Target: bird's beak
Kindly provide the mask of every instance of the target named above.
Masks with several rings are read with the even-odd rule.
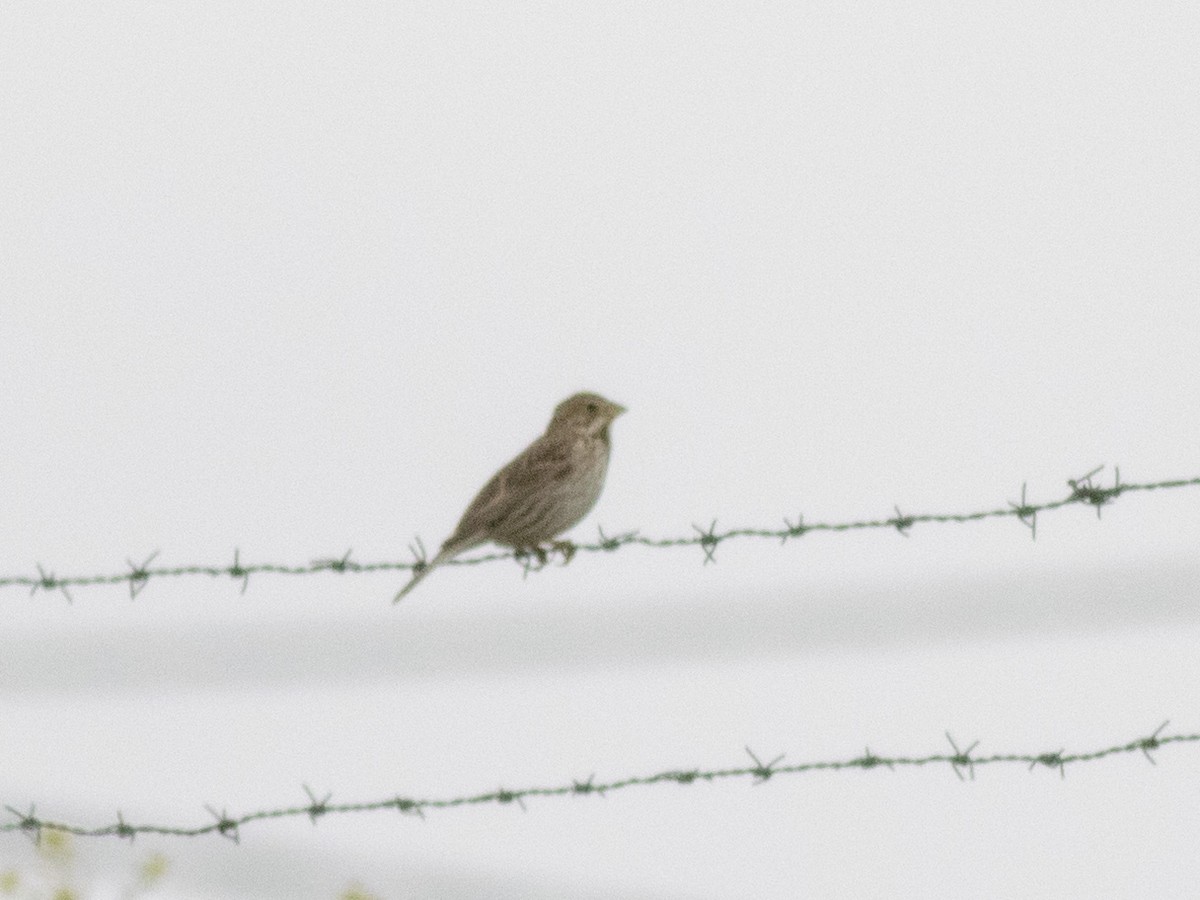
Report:
[[[614,419],[627,411],[625,407],[614,403],[610,404],[611,409],[609,418]]]

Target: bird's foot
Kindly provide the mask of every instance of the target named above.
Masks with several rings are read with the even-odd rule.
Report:
[[[577,550],[577,546],[572,542],[568,540],[560,540],[551,543],[551,550],[562,555],[563,563],[564,566],[571,562]]]
[[[539,546],[517,548],[514,553],[514,557],[523,569],[523,577],[527,577],[530,571],[538,571],[547,565],[548,555],[546,550]]]
[[[515,549],[514,557],[523,568],[525,577],[532,571],[539,571],[549,563],[551,554],[559,554],[562,558],[562,564],[566,565],[571,561],[577,550],[577,546],[571,540],[551,541],[547,546],[539,545]]]

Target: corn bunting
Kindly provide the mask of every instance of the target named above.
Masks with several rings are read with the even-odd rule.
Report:
[[[603,486],[610,452],[609,424],[626,409],[596,394],[584,392],[569,397],[558,405],[545,432],[491,478],[470,504],[456,528],[433,560],[415,570],[409,583],[397,593],[393,602],[398,602],[434,569],[456,555],[490,541],[522,551],[534,550],[575,525],[594,507]]]

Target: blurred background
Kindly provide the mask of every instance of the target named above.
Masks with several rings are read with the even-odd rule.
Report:
[[[151,566],[305,565],[322,558],[406,562],[415,536],[436,548],[484,481],[542,430],[560,399],[587,388],[623,404],[605,493],[575,539],[633,531],[660,538],[733,528],[984,510],[1062,499],[1086,471],[1105,485],[1200,476],[1200,167],[1200,12],[1193,4],[696,4],[36,3],[8,2],[0,15],[0,568],[4,576],[120,574],[158,552]],[[130,823],[196,827],[227,814],[331,802],[450,797],[683,770],[737,768],[785,754],[784,764],[878,755],[927,756],[978,743],[976,754],[1086,752],[1162,733],[1200,732],[1200,489],[1126,493],[1101,511],[1074,505],[1038,516],[1036,542],[1016,518],[721,543],[709,565],[698,546],[586,554],[526,576],[511,560],[438,570],[398,607],[389,602],[406,573],[283,575],[153,577],[132,601],[127,585],[0,589],[0,804],[78,826]],[[0,833],[0,891],[27,898],[65,884],[78,897],[662,898],[1187,896],[1199,877],[1196,743],[1067,766],[983,765],[964,784],[947,765],[740,778],[401,815],[394,811],[253,822],[239,838],[76,838]]]

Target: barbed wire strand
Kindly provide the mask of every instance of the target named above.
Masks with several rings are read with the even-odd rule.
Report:
[[[848,759],[783,765],[784,753],[765,763],[748,746],[744,749],[753,764],[728,768],[675,770],[596,783],[595,776],[554,786],[510,790],[502,788],[483,793],[440,799],[418,799],[399,795],[371,802],[332,803],[332,792],[319,797],[305,784],[307,803],[231,816],[225,808],[205,807],[212,821],[193,827],[129,823],[119,810],[114,823],[89,828],[40,817],[32,804],[26,813],[6,804],[4,808],[15,819],[0,825],[0,833],[22,832],[37,842],[45,829],[86,837],[114,836],[133,840],[139,834],[190,838],[214,833],[238,843],[242,826],[265,820],[307,817],[315,824],[324,816],[391,810],[424,818],[425,812],[488,804],[516,804],[525,809],[525,800],[576,795],[602,795],[623,790],[666,783],[682,785],[731,779],[751,778],[754,784],[761,784],[775,777],[820,771],[861,770],[948,765],[960,781],[974,780],[977,767],[1002,763],[1026,765],[1031,772],[1040,767],[1055,770],[1065,779],[1067,766],[1100,760],[1111,756],[1141,752],[1151,764],[1157,764],[1151,752],[1171,744],[1200,742],[1200,734],[1162,734],[1170,722],[1163,722],[1152,734],[1129,742],[1084,752],[1068,753],[1064,750],[1031,754],[1010,753],[975,756],[979,741],[962,748],[947,731],[946,738],[952,751],[917,757],[889,757],[876,755],[868,748],[863,755]]]
[[[895,517],[839,522],[805,522],[802,514],[794,521],[784,517],[784,528],[738,528],[717,532],[715,519],[706,528],[693,524],[694,535],[671,538],[644,537],[635,530],[607,536],[601,527],[596,542],[577,544],[562,542],[554,551],[567,563],[577,552],[612,552],[629,545],[657,548],[698,546],[703,552],[703,564],[715,562],[716,547],[728,540],[740,538],[778,539],[781,543],[816,532],[840,533],[873,529],[893,529],[905,537],[917,524],[959,524],[990,519],[1017,518],[1036,540],[1038,516],[1042,513],[1080,504],[1094,507],[1098,515],[1122,494],[1200,486],[1200,477],[1143,483],[1121,483],[1119,467],[1110,488],[1093,482],[1103,465],[1078,478],[1066,480],[1071,492],[1061,499],[1040,503],[1029,503],[1023,483],[1020,502],[1008,501],[1006,507],[965,513],[905,514],[897,506]],[[420,570],[428,564],[422,542],[410,545],[414,561],[360,563],[351,559],[352,550],[336,558],[317,559],[306,565],[267,563],[244,564],[237,548],[230,566],[196,565],[151,568],[150,563],[160,554],[157,550],[138,564],[127,558],[127,572],[61,577],[37,564],[38,575],[0,576],[0,587],[28,587],[31,593],[60,591],[71,603],[71,587],[127,584],[131,598],[136,598],[151,578],[173,578],[198,575],[238,579],[244,594],[252,574],[310,575],[326,571],[339,574]],[[529,573],[547,565],[551,555],[541,548],[531,551],[501,551],[450,560],[447,565],[477,565],[502,559],[516,559]]]

